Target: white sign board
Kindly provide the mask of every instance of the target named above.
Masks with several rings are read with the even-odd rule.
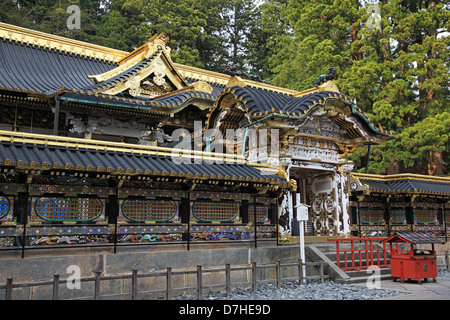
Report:
[[[309,206],[305,204],[298,204],[300,205],[296,206],[297,210],[297,220],[302,221],[307,221],[308,219],[308,210]]]

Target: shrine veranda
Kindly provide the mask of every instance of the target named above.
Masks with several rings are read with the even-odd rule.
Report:
[[[384,143],[396,135],[373,124],[351,98],[341,93],[332,80],[301,92],[243,78],[237,75],[222,74],[175,63],[171,60],[169,44],[162,34],[154,37],[130,53],[0,23],[0,60],[3,70],[0,76],[0,250],[23,252],[41,248],[109,247],[116,251],[118,247],[141,246],[169,244],[179,245],[240,243],[254,245],[271,243],[281,245],[292,243],[299,234],[296,207],[303,203],[309,207],[308,220],[304,222],[306,236],[322,237],[388,235],[397,230],[427,231],[446,239],[450,229],[450,178],[417,175],[377,176],[351,173],[354,165],[345,158],[361,146]],[[207,136],[212,129],[221,132],[220,136]],[[184,161],[174,163],[173,154],[179,155]],[[197,131],[196,122],[203,125]]]

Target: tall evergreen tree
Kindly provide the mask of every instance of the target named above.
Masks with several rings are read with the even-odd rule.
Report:
[[[373,147],[369,170],[373,173],[387,173],[410,172],[430,174],[447,174],[450,161],[448,138],[450,134],[449,77],[449,5],[443,0],[383,0],[379,1],[351,0],[266,0],[258,6],[248,0],[223,1],[219,0],[115,0],[75,1],[81,10],[81,30],[69,30],[65,24],[69,15],[66,10],[72,2],[68,0],[5,0],[0,3],[0,21],[81,40],[130,51],[143,43],[155,33],[162,33],[171,38],[170,45],[173,49],[173,59],[177,62],[221,72],[230,63],[245,72],[257,74],[277,85],[298,90],[310,88],[313,81],[330,67],[337,67],[338,77],[336,83],[343,93],[353,97],[373,122],[385,129],[398,132],[398,138],[390,141],[385,145]],[[361,148],[350,158],[357,163],[365,156],[367,149]],[[373,25],[374,13],[367,8],[374,4],[379,11],[379,24]]]
[[[154,34],[161,33],[170,38],[170,45],[173,49],[172,57],[174,61],[202,68],[216,69],[220,63],[222,43],[219,34],[224,22],[219,15],[223,5],[221,0],[175,0],[171,1],[157,0],[111,0],[107,7],[107,11],[100,28],[100,35],[104,36],[107,45],[120,49],[130,51],[144,42]]]
[[[273,34],[271,41],[276,48],[269,60],[275,84],[299,90],[310,88],[315,78],[330,67],[336,67],[338,72],[337,84],[341,91],[356,99],[358,104],[378,126],[399,133],[398,138],[381,146],[373,147],[370,168],[371,173],[397,173],[405,171],[428,174],[445,174],[449,164],[448,136],[450,128],[447,124],[450,112],[448,103],[449,89],[449,61],[448,50],[450,42],[448,31],[449,7],[442,1],[408,0],[384,0],[375,4],[380,14],[377,18],[369,7],[373,2],[353,0],[321,0],[307,1],[291,0],[283,1],[267,0],[263,17],[267,24],[276,25],[274,21],[281,22],[283,32]],[[357,162],[366,155],[367,149],[362,148],[351,157]],[[371,23],[375,17],[380,21],[379,27]]]
[[[390,173],[409,172],[440,175],[445,174],[450,163],[448,145],[449,126],[441,126],[449,121],[448,87],[450,78],[448,49],[450,44],[450,37],[446,34],[449,16],[448,9],[442,1],[386,1],[379,4],[381,15],[380,29],[370,29],[365,26],[359,31],[359,39],[353,43],[363,55],[363,60],[353,62],[339,80],[340,88],[357,98],[358,105],[366,111],[374,122],[385,128],[399,133],[398,138],[386,145],[373,148],[370,170],[375,173]],[[366,10],[361,16],[361,26],[369,18]],[[365,150],[360,150],[355,156],[361,155]]]
[[[101,41],[96,34],[102,10],[102,4],[100,0],[93,1],[83,0],[76,1],[66,0],[39,0],[35,1],[23,0],[6,0],[1,4],[0,17],[0,21],[36,30],[66,37],[84,41],[97,43]],[[80,28],[68,29],[67,22],[73,12],[67,12],[69,5],[76,5],[80,10],[79,19],[80,17]]]
[[[240,71],[248,71],[249,68],[248,63],[248,49],[250,26],[250,22],[254,17],[254,3],[250,0],[233,0],[227,2],[227,4],[224,8],[222,13],[225,23],[222,34],[224,39],[226,39],[225,46],[228,52],[229,59],[229,64],[235,66]]]

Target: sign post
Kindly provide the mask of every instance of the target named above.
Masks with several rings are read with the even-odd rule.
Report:
[[[311,207],[305,204],[302,204],[298,202],[299,204],[294,207],[297,209],[297,220],[299,221],[299,225],[300,231],[299,229],[300,241],[300,258],[304,264],[305,262],[305,255],[304,234],[304,221],[308,221],[308,208]],[[305,279],[306,273],[305,266],[303,263],[303,279]]]

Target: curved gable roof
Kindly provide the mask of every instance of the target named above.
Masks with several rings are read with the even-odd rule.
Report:
[[[320,107],[325,108],[329,101],[338,101],[350,107],[350,112],[364,122],[370,131],[374,133],[393,138],[393,133],[387,131],[374,125],[360,108],[353,104],[352,100],[344,94],[334,91],[318,90],[298,96],[249,86],[234,86],[226,88],[218,99],[216,104],[210,112],[208,118],[214,117],[214,112],[219,106],[223,97],[230,94],[234,96],[236,100],[241,101],[245,106],[246,113],[256,121],[260,121],[268,117],[279,117],[290,118],[294,120],[302,119],[308,116]],[[209,119],[208,124],[213,126],[213,119]]]

